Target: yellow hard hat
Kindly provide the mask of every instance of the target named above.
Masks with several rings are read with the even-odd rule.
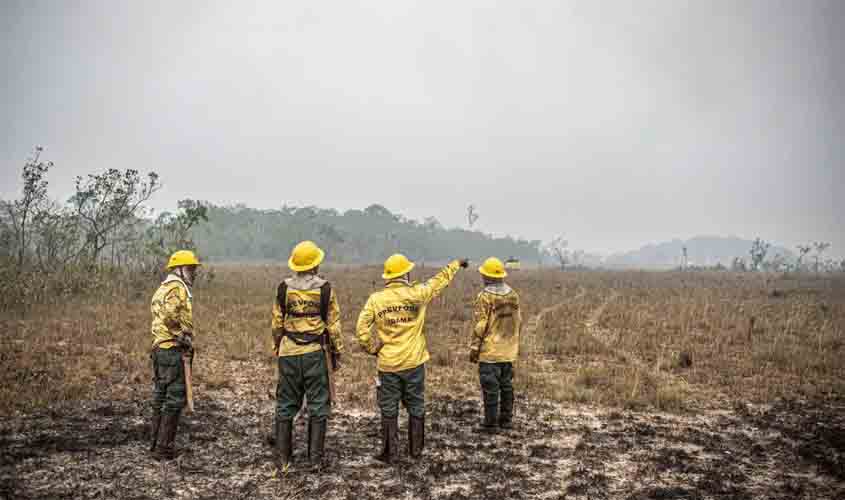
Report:
[[[401,254],[392,254],[384,263],[384,272],[382,276],[384,280],[391,280],[403,276],[412,270],[415,264]]]
[[[187,250],[180,250],[173,253],[169,259],[167,266],[167,270],[169,270],[181,266],[194,265],[198,266],[201,265],[194,252]]]
[[[313,241],[303,241],[296,245],[292,251],[288,263],[289,268],[296,272],[302,272],[310,270],[320,265],[324,258],[324,251],[317,246]]]
[[[503,264],[502,261],[494,257],[490,257],[484,261],[484,263],[477,270],[484,276],[491,278],[503,278],[507,276],[507,273]]]

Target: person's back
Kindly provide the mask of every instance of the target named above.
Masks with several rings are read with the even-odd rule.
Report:
[[[521,320],[520,301],[518,293],[505,282],[487,284],[477,297],[475,306],[478,316],[485,314],[488,319],[489,325],[484,325],[488,332],[484,333],[485,341],[480,345],[479,356],[479,361],[489,363],[511,363],[517,360],[519,352],[519,338],[521,326]]]
[[[468,266],[465,259],[453,261],[433,277],[422,284],[411,283],[409,274],[415,265],[401,254],[395,254],[386,260],[382,277],[386,281],[385,288],[370,295],[358,318],[357,333],[359,343],[368,353],[378,356],[379,388],[378,401],[382,417],[382,452],[375,458],[388,463],[393,461],[397,452],[398,408],[400,400],[405,404],[409,415],[409,442],[408,451],[412,458],[420,458],[424,445],[424,424],[425,364],[429,359],[424,329],[427,305],[452,281],[459,269]]]
[[[343,348],[339,307],[336,294],[327,281],[317,274],[325,253],[311,241],[304,241],[294,247],[287,265],[295,274],[279,283],[273,305],[271,326],[278,366],[278,381],[276,393],[276,414],[271,442],[276,448],[277,465],[281,471],[287,470],[292,458],[292,424],[302,405],[303,399],[307,399],[308,425],[308,459],[315,469],[321,468],[328,419],[330,415],[333,395],[332,371],[338,369]]]
[[[519,336],[522,322],[519,295],[504,280],[507,274],[500,260],[490,257],[478,269],[484,280],[484,288],[476,297],[474,312],[475,323],[470,344],[470,361],[479,363],[479,376],[484,402],[484,421],[481,429],[493,432],[497,426],[507,429],[512,428],[513,403],[513,362],[517,359],[519,352]]]
[[[150,450],[157,459],[173,459],[177,454],[174,445],[181,413],[187,403],[187,382],[184,364],[191,364],[193,359],[193,337],[194,331],[191,287],[194,281],[200,263],[193,251],[181,250],[171,255],[167,265],[168,275],[153,295],[150,308],[152,318],[151,323],[153,373],[154,382],[150,436]]]
[[[454,276],[458,266],[448,266],[424,283],[413,283],[403,280],[389,281],[384,289],[373,293],[365,306],[365,311],[372,311],[372,323],[375,327],[375,333],[382,346],[378,354],[378,370],[388,372],[396,372],[414,368],[428,361],[430,357],[424,333],[425,319],[428,305],[449,283]],[[363,312],[365,321],[369,321],[367,314]]]

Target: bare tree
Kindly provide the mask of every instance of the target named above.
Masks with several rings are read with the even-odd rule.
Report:
[[[564,236],[559,236],[546,244],[544,248],[547,253],[557,260],[560,266],[561,270],[564,270],[569,262],[570,258],[570,253],[568,249],[569,242],[562,237]]]
[[[759,237],[754,240],[750,251],[751,265],[751,271],[760,271],[761,265],[764,261],[770,247],[770,243],[764,241]]]
[[[819,273],[820,266],[820,262],[822,255],[831,245],[830,243],[826,242],[814,242],[813,245],[815,252],[815,257],[814,255],[815,263],[814,268],[816,273]]]
[[[40,156],[43,150],[42,146],[36,146],[32,157],[27,160],[22,173],[23,184],[22,197],[12,202],[3,202],[4,208],[12,227],[16,250],[18,267],[19,271],[23,266],[27,251],[29,247],[31,230],[30,224],[36,216],[37,212],[47,204],[47,185],[46,174],[54,163],[40,161]]]
[[[470,204],[467,209],[467,219],[469,228],[472,229],[474,225],[477,221],[479,217],[476,208],[473,204]]]
[[[160,187],[156,172],[150,172],[144,181],[136,170],[128,169],[122,172],[116,169],[110,169],[103,174],[89,175],[86,179],[76,177],[76,192],[71,201],[86,233],[85,242],[81,251],[86,253],[92,264],[97,262],[103,249],[108,245],[112,233],[135,217],[143,203],[149,199]]]
[[[796,268],[799,272],[802,268],[803,262],[804,257],[813,249],[812,245],[796,245],[799,253],[798,257],[796,261]]]

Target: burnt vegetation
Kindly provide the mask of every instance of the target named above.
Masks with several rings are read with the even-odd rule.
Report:
[[[264,437],[271,427],[276,373],[267,325],[275,281],[287,272],[280,266],[216,266],[215,279],[196,288],[197,354],[195,369],[197,409],[177,443],[186,453],[166,468],[145,454],[150,381],[147,297],[130,295],[97,302],[87,298],[49,306],[33,306],[27,314],[3,315],[2,422],[2,493],[11,498],[595,498],[836,498],[845,493],[842,347],[845,283],[813,279],[777,283],[788,294],[773,299],[759,284],[725,273],[514,272],[510,283],[521,292],[526,318],[516,376],[515,430],[490,437],[473,431],[481,418],[477,370],[466,360],[471,299],[479,287],[475,275],[463,274],[430,308],[427,329],[432,358],[428,374],[427,445],[423,461],[385,467],[369,458],[378,451],[378,415],[375,405],[374,360],[355,348],[352,329],[356,315],[381,270],[374,267],[327,267],[325,273],[340,295],[349,357],[337,380],[339,402],[329,426],[327,469],[320,475],[297,475],[296,463],[304,463],[304,422],[295,427],[294,471],[286,476],[276,477]],[[400,419],[400,440],[405,447],[405,416]],[[431,267],[420,269],[421,276],[435,272]],[[749,315],[757,319],[749,332]]]

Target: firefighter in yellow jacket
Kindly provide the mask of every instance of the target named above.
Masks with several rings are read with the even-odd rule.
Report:
[[[503,281],[507,274],[501,260],[491,256],[478,268],[484,283],[484,288],[477,296],[474,309],[474,318],[475,322],[470,343],[470,361],[479,364],[479,376],[484,402],[484,419],[481,430],[488,432],[495,432],[496,428],[511,429],[513,412],[513,363],[518,356],[521,319],[519,295]]]
[[[460,268],[467,268],[467,259],[453,261],[432,278],[421,284],[410,282],[410,272],[415,265],[403,255],[395,253],[385,261],[382,278],[386,281],[385,288],[372,294],[364,305],[357,322],[357,335],[360,345],[369,353],[378,356],[378,374],[379,378],[378,401],[381,413],[382,451],[376,458],[387,463],[393,462],[397,454],[398,426],[398,412],[400,400],[404,403],[409,414],[408,437],[408,453],[414,459],[420,458],[424,447],[424,420],[425,364],[429,359],[425,336],[423,331],[428,304],[448,286]],[[371,331],[375,325],[375,334]]]
[[[151,356],[154,374],[153,411],[151,430],[151,451],[158,459],[171,459],[175,457],[174,443],[181,413],[186,403],[186,386],[183,359],[192,363],[193,347],[192,287],[196,276],[196,271],[200,263],[192,251],[182,250],[176,252],[170,257],[167,267],[169,273],[153,296],[151,303],[152,323],[151,330],[153,343]]]
[[[339,369],[343,343],[341,335],[340,310],[336,295],[329,282],[317,274],[325,253],[312,241],[304,241],[295,246],[288,261],[288,266],[295,274],[282,282],[278,287],[272,313],[272,329],[275,353],[278,357],[278,382],[276,396],[277,405],[274,429],[277,463],[280,469],[286,470],[292,458],[292,422],[306,397],[309,417],[307,443],[309,461],[312,467],[319,468],[322,464],[324,445],[333,389],[331,372]]]

